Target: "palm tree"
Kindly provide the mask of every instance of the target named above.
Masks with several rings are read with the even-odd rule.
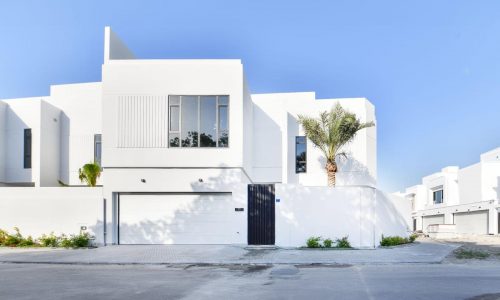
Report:
[[[101,169],[100,165],[97,162],[91,163],[86,164],[81,168],[78,171],[79,174],[79,178],[81,182],[86,182],[88,186],[93,187],[97,186],[96,185],[97,179],[100,177],[101,173]]]
[[[330,112],[325,111],[320,114],[319,118],[315,118],[299,115],[299,122],[303,127],[306,137],[317,147],[322,151],[326,158],[326,169],[328,177],[328,186],[335,186],[336,180],[336,173],[338,169],[336,159],[339,156],[346,157],[346,153],[342,152],[343,146],[352,141],[358,131],[365,128],[375,126],[374,122],[370,122],[362,123],[355,114],[345,110],[338,102],[335,107],[332,108]]]

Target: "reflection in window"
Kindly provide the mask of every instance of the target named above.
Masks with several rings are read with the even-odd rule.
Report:
[[[102,152],[102,135],[100,134],[95,134],[94,137],[94,162],[96,163],[100,166],[102,166],[101,162]]]
[[[306,137],[302,136],[297,136],[296,139],[296,143],[295,147],[296,151],[296,173],[306,173],[307,167],[307,148]]]
[[[229,143],[229,129],[228,116],[229,96],[169,96],[169,147],[228,147]]]

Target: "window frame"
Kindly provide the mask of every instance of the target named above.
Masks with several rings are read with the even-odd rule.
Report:
[[[213,148],[224,149],[230,147],[229,137],[230,127],[230,95],[191,95],[187,94],[181,95],[168,95],[168,102],[168,148],[178,149],[182,148],[191,149],[215,149]],[[182,138],[181,136],[182,132],[182,97],[197,97],[197,126],[198,142],[196,147],[183,147],[181,142]],[[216,143],[215,147],[201,146],[200,132],[201,120],[201,102],[202,97],[216,97],[215,114],[215,139]],[[219,138],[220,128],[219,119],[220,115],[219,111],[220,107],[226,107],[227,111],[227,125],[228,139],[226,148],[219,146]],[[172,107],[178,107],[178,130],[171,130],[171,119]],[[179,138],[179,146],[171,146],[171,135],[177,135]],[[219,104],[219,97],[227,97],[227,104]],[[176,104],[171,104],[171,98],[178,97],[180,103]]]
[[[305,136],[296,136],[295,139],[295,172],[296,174],[307,173],[307,137]],[[297,145],[299,145],[300,144],[305,146],[305,159],[304,161],[300,161],[297,159],[298,155],[297,150]],[[304,165],[304,171],[300,171],[299,168],[299,163],[303,163]],[[304,143],[299,143],[299,139],[300,139],[302,138],[304,139]]]
[[[439,187],[432,190],[433,196],[433,204],[435,205],[439,204],[443,204],[444,202],[444,191],[443,187]],[[436,196],[439,191],[441,196],[436,202]]]
[[[25,128],[23,132],[23,168],[26,169],[31,169],[32,167],[32,132],[31,128]]]

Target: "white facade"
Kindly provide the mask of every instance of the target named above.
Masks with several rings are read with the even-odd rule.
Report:
[[[500,147],[481,155],[479,163],[460,169],[456,167],[447,167],[437,173],[424,177],[421,184],[407,188],[403,196],[412,204],[413,229],[428,232],[432,229],[439,229],[439,226],[428,226],[433,225],[446,224],[442,226],[449,237],[450,231],[457,234],[499,234],[499,227],[500,171]],[[436,191],[438,196],[442,189],[442,202],[434,196]]]
[[[36,187],[55,187],[61,182],[70,186],[79,186],[78,168],[95,159],[95,136],[102,134],[102,204],[96,208],[97,223],[105,226],[96,238],[100,243],[226,243],[245,244],[247,240],[248,184],[276,184],[276,195],[284,202],[306,203],[295,194],[305,193],[310,186],[322,201],[327,201],[329,193],[338,193],[325,188],[327,181],[324,157],[311,143],[307,142],[307,172],[296,174],[296,137],[304,135],[297,121],[299,114],[315,116],[339,103],[346,109],[355,113],[363,122],[376,121],[374,106],[365,98],[317,100],[314,93],[251,94],[246,83],[243,66],[240,60],[150,60],[136,59],[131,51],[110,29],[106,27],[102,82],[51,86],[50,96],[33,98],[0,100],[0,182],[7,186],[32,185]],[[348,154],[347,159],[339,161],[338,186],[366,189],[376,196],[376,127],[359,131],[353,142],[344,149]],[[396,221],[377,217],[373,210],[362,214],[349,208],[352,203],[342,208],[344,217],[352,217],[368,233],[356,239],[355,245],[372,247],[377,245],[381,227],[387,232],[407,232],[408,223],[401,218]],[[288,246],[301,246],[304,242],[304,235],[286,239],[283,235],[283,209],[276,202],[276,243]],[[194,135],[201,144],[206,137],[216,145],[228,143],[228,147],[176,147],[172,142],[179,136],[178,144],[184,143],[184,136],[178,127],[199,126],[189,133],[188,145],[195,145]],[[32,133],[32,149],[31,168],[23,168],[23,130],[30,128]],[[313,207],[324,221],[339,213],[333,206],[325,212],[324,202]],[[209,117],[214,135],[201,135],[203,119]],[[383,203],[391,203],[388,197],[369,196],[366,201],[370,207],[376,207],[377,198]],[[215,112],[212,120],[202,108],[212,103]],[[311,235],[319,234],[322,229],[314,226],[304,232]],[[346,202],[357,201],[357,191]],[[192,115],[185,113],[190,108],[197,112]],[[175,99],[181,99],[175,108]]]

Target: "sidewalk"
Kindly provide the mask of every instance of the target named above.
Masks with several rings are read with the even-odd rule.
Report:
[[[443,243],[428,240],[424,240],[413,244],[391,248],[368,250],[339,250],[259,249],[246,249],[246,246],[228,245],[128,245],[110,246],[91,249],[68,250],[62,249],[20,249],[0,248],[0,263],[42,263],[65,264],[215,264],[331,264],[346,264],[350,265],[363,264],[433,263],[439,263],[453,250],[460,245]]]

